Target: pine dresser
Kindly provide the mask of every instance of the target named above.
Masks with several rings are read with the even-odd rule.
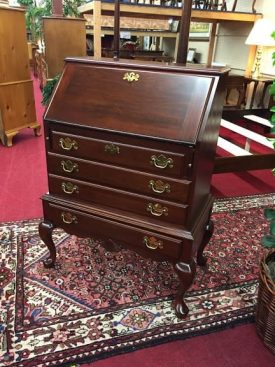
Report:
[[[44,219],[39,226],[39,234],[51,253],[44,264],[49,267],[54,266],[56,259],[56,249],[52,237],[53,228],[60,227],[68,233],[83,237],[100,237],[108,249],[116,249],[118,244],[137,252],[143,256],[171,262],[179,279],[179,290],[174,302],[175,312],[180,319],[189,312],[183,296],[195,277],[196,263],[203,266],[206,262],[202,251],[212,235],[213,225],[210,219],[213,200],[209,191],[224,97],[225,82],[228,70],[195,68],[157,63],[128,62],[109,60],[98,60],[83,58],[67,58],[62,76],[44,115],[49,191],[43,198]]]

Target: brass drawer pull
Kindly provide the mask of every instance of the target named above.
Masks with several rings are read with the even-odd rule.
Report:
[[[150,212],[152,215],[156,216],[160,216],[164,215],[167,216],[168,214],[168,208],[166,207],[162,207],[162,205],[157,203],[154,204],[150,203],[147,206],[146,210]]]
[[[68,182],[62,182],[62,189],[64,193],[68,194],[79,193],[79,191],[78,186],[73,184],[74,183]]]
[[[156,155],[151,156],[151,160],[150,163],[156,167],[159,168],[163,169],[167,167],[172,168],[173,168],[173,160],[172,158],[168,158],[164,155],[162,154],[157,157]]]
[[[106,144],[105,147],[105,152],[106,152],[112,155],[116,155],[117,153],[117,156],[120,152],[120,151],[119,147],[113,144]]]
[[[68,212],[62,212],[61,214],[61,218],[64,223],[67,224],[71,224],[75,223],[76,225],[78,222],[77,217],[74,215]]]
[[[73,149],[77,150],[78,148],[78,143],[74,140],[71,139],[67,137],[65,138],[60,138],[59,141],[59,146],[64,150],[65,150],[69,151]]]
[[[170,193],[170,185],[160,180],[154,181],[155,180],[150,180],[149,183],[149,188],[151,188],[153,192],[158,193],[162,193],[167,192],[165,193]]]
[[[69,160],[63,161],[62,159],[61,164],[61,166],[63,170],[64,171],[68,173],[72,173],[74,171],[78,172],[78,165],[77,163],[73,163],[73,162]]]
[[[154,237],[149,237],[145,236],[143,239],[143,243],[144,243],[146,247],[152,250],[155,250],[159,248],[159,249],[163,249],[163,241],[159,240],[158,240]]]

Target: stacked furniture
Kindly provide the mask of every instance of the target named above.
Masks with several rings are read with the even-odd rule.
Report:
[[[36,119],[35,105],[32,80],[30,72],[27,39],[26,35],[25,14],[23,10],[6,7],[0,7],[0,138],[3,144],[7,146],[11,146],[13,137],[22,129],[28,127],[34,129],[35,135],[40,135],[40,126]]]
[[[66,62],[64,72],[45,114],[45,132],[49,187],[49,194],[43,195],[44,219],[39,227],[40,235],[50,251],[50,256],[45,262],[45,266],[54,266],[56,259],[56,249],[52,237],[54,227],[60,227],[69,233],[84,237],[89,236],[103,238],[108,249],[117,249],[116,244],[123,245],[148,258],[170,261],[179,277],[180,283],[174,306],[178,317],[186,316],[188,309],[183,297],[195,277],[196,263],[204,265],[203,249],[211,237],[213,227],[210,220],[213,199],[209,191],[224,97],[225,79],[228,70],[191,68],[175,65],[164,65],[160,63],[146,63],[131,61],[96,60],[69,58]]]

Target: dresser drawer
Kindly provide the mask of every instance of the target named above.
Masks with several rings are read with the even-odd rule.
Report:
[[[90,161],[48,153],[48,169],[49,173],[89,182],[128,191],[144,194],[165,200],[170,200],[183,203],[187,203],[191,185],[191,181],[172,179],[169,178],[126,169]]]
[[[51,194],[57,195],[66,199],[85,202],[126,211],[140,215],[150,217],[159,220],[176,224],[184,225],[187,213],[188,205],[181,205],[165,201],[128,192],[74,180],[52,175],[49,175],[49,190]]]
[[[182,247],[182,241],[178,239],[162,235],[143,229],[139,229],[135,227],[92,215],[84,212],[46,202],[44,200],[44,214],[47,219],[54,223],[56,227],[62,227],[67,233],[71,233],[81,237],[92,236],[99,237],[105,239],[111,239],[120,243],[128,245],[128,247],[138,252],[152,256],[156,256],[163,260],[163,255],[166,258],[175,259],[179,258]]]
[[[171,177],[186,177],[190,174],[193,155],[193,148],[183,147],[184,154],[177,154],[165,151],[161,151],[137,146],[133,146],[114,141],[108,141],[83,137],[76,135],[52,131],[52,151],[56,153],[63,154],[94,161],[102,162],[144,171]]]

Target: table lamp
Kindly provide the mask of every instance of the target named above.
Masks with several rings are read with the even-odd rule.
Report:
[[[275,40],[270,36],[275,30],[275,23],[274,23],[268,19],[262,19],[264,18],[256,20],[252,29],[246,40],[245,44],[257,46],[257,51],[254,65],[254,69],[252,73],[252,78],[258,78],[260,74],[260,69],[263,47],[266,46],[275,46]]]

